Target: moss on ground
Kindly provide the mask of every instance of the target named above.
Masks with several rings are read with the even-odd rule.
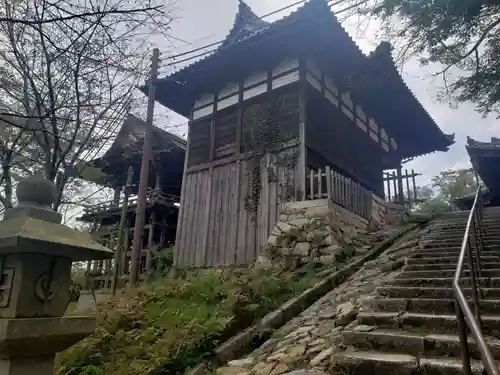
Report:
[[[251,325],[266,314],[318,282],[320,273],[324,274],[325,266],[310,264],[294,272],[249,269],[239,270],[230,269],[224,270],[190,271],[175,279],[162,279],[143,287],[127,290],[119,297],[105,303],[99,310],[97,327],[94,334],[59,355],[55,374],[62,375],[96,375],[177,374],[196,364],[209,355],[216,346],[237,332]]]

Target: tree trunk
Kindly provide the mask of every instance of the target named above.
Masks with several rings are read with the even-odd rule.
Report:
[[[11,168],[9,164],[5,164],[2,166],[3,172],[4,183],[5,199],[5,209],[12,207],[13,203],[12,182],[12,178],[10,172],[10,168]]]

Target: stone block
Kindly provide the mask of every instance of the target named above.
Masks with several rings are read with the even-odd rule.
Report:
[[[289,231],[294,228],[294,227],[286,222],[278,221],[278,223],[276,225],[277,229],[278,227],[280,231],[281,230],[282,233],[285,233]]]
[[[310,219],[304,218],[296,218],[289,220],[287,223],[298,228],[302,228],[304,225],[308,224],[309,220]]]
[[[342,246],[338,245],[330,245],[332,246],[325,247],[320,249],[320,253],[323,254],[329,255],[333,255],[341,251],[342,251]]]
[[[276,246],[278,241],[278,236],[276,235],[271,234],[268,239],[268,244],[271,245]]]
[[[331,213],[331,209],[327,206],[316,206],[314,207],[310,207],[306,209],[305,216],[309,218],[318,217],[325,217],[330,215]]]
[[[329,233],[322,241],[322,245],[327,246],[338,245],[338,241],[330,234]]]
[[[302,257],[309,256],[311,248],[311,244],[308,242],[300,242],[296,244],[292,252],[293,255],[300,256]]]
[[[324,255],[319,257],[319,262],[322,263],[328,264],[332,264],[336,263],[336,259],[334,255]]]

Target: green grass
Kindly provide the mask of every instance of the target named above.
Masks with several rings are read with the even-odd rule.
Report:
[[[319,266],[310,264],[294,272],[261,271],[248,269],[242,270],[228,270],[190,271],[180,278],[158,280],[147,286],[126,290],[123,296],[109,301],[100,308],[97,327],[93,335],[59,355],[56,375],[94,375],[171,374],[184,372],[186,368],[193,366],[209,355],[216,346],[237,332],[251,325],[266,314],[313,285],[321,279],[316,275],[325,270],[325,266]]]

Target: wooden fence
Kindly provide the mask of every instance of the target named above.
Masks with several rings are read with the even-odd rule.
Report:
[[[384,172],[383,179],[385,185],[386,201],[405,205],[410,208],[411,208],[413,204],[421,202],[421,199],[418,197],[415,177],[422,175],[413,171],[413,168],[410,172],[406,169],[398,175],[395,171],[389,172]]]
[[[360,184],[341,174],[332,170],[327,166],[324,171],[320,169],[316,171],[310,171],[308,178],[309,179],[306,196],[310,199],[315,199],[326,198],[350,211],[355,213],[365,218],[369,219],[371,214],[371,207],[372,193]]]

